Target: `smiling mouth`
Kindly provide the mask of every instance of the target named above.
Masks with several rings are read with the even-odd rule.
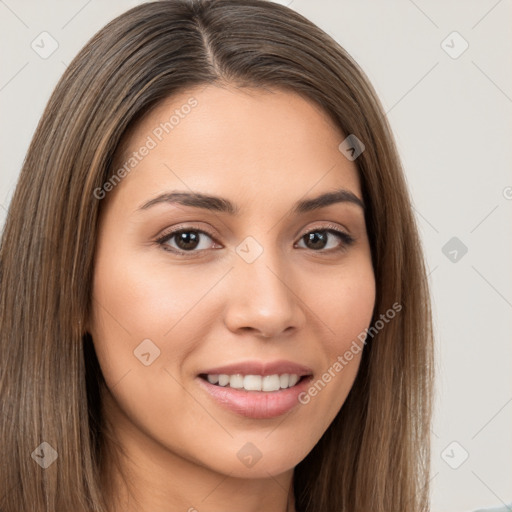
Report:
[[[259,375],[250,375],[234,374],[230,375],[224,374],[200,374],[199,377],[215,386],[236,389],[243,391],[252,391],[275,392],[285,389],[291,388],[309,377],[308,375],[300,376],[296,374],[276,374],[263,376]]]

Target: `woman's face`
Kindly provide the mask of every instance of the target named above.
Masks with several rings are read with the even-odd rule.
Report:
[[[98,236],[93,288],[93,313],[88,326],[109,391],[105,411],[117,430],[118,438],[133,458],[160,466],[179,463],[182,468],[192,465],[243,478],[260,478],[283,473],[298,464],[319,440],[344,403],[358,370],[362,352],[350,348],[371,321],[375,297],[375,284],[365,220],[357,168],[337,147],[346,138],[317,106],[291,92],[208,86],[165,100],[140,123],[125,140],[113,171],[120,179],[104,186],[98,197],[107,191]],[[334,201],[314,199],[340,190]],[[351,349],[352,359],[343,357]],[[308,392],[318,380],[316,391]]]

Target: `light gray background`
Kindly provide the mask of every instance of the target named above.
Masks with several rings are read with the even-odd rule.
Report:
[[[432,512],[460,512],[512,502],[512,343],[511,217],[512,209],[512,130],[511,1],[373,0],[283,0],[289,6],[315,22],[344,46],[368,74],[386,109],[403,160],[426,253],[433,298],[437,341],[438,372],[435,420],[433,425]],[[86,41],[108,21],[140,1],[60,0],[0,0],[0,36],[3,51],[0,80],[0,152],[2,156],[0,182],[0,222],[3,226],[7,208],[29,142],[51,92],[65,68]],[[58,43],[57,51],[44,60],[31,47],[32,40],[48,49],[51,41],[41,42],[39,35],[46,30]],[[442,248],[454,236],[468,248],[467,255],[449,245],[444,254]],[[452,58],[465,47],[464,39],[470,47],[459,56]],[[456,469],[466,454],[470,456]]]

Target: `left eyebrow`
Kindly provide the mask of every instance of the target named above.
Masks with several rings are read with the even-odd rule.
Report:
[[[232,215],[238,214],[240,210],[239,206],[224,198],[195,192],[173,191],[161,194],[145,203],[137,209],[144,210],[161,203],[174,203]],[[362,200],[349,190],[344,189],[340,189],[335,191],[322,194],[314,198],[302,200],[296,202],[291,213],[300,214],[329,206],[336,203],[351,203],[360,206],[363,210],[365,206]]]
[[[329,206],[336,203],[342,203],[346,202],[358,205],[364,210],[365,208],[364,202],[351,191],[344,189],[340,189],[335,191],[322,194],[316,197],[317,198],[308,199],[297,202],[293,210],[293,213],[305,213],[314,210]]]

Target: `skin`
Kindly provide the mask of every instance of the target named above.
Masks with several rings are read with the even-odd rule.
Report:
[[[341,202],[303,214],[290,214],[294,202],[343,188],[362,198],[357,168],[337,148],[345,136],[317,105],[290,91],[209,86],[189,90],[164,101],[135,127],[124,141],[116,163],[121,164],[145,143],[153,129],[193,96],[199,104],[104,198],[94,269],[92,314],[88,326],[108,389],[104,393],[105,414],[128,457],[120,459],[133,493],[129,496],[115,468],[108,468],[115,482],[113,493],[121,511],[141,510],[155,512],[174,510],[207,512],[282,512],[295,509],[290,492],[294,467],[311,451],[343,405],[359,369],[360,352],[310,402],[274,419],[250,419],[223,408],[198,385],[197,376],[202,369],[247,360],[290,360],[313,368],[315,380],[325,372],[370,323],[375,300],[375,282],[363,209],[352,202]],[[240,207],[238,215],[214,212],[179,204],[160,203],[141,211],[138,207],[162,193],[173,190],[194,191],[224,197]],[[184,256],[168,251],[155,240],[174,227],[210,231]],[[355,241],[349,246],[331,234],[324,248],[306,243],[305,233],[333,227],[351,235]],[[248,235],[254,238],[264,251],[253,263],[247,263],[235,250]],[[161,354],[147,367],[133,353],[145,338],[153,341]],[[254,466],[246,467],[236,455],[250,441],[263,456]],[[164,243],[168,248],[179,248],[176,237]]]

